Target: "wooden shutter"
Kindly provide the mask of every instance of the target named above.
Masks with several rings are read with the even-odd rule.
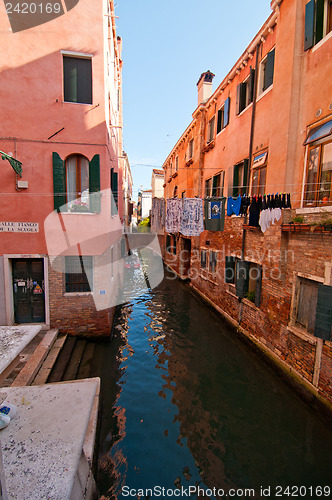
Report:
[[[262,278],[262,266],[260,265],[256,265],[256,269],[260,272],[259,273],[256,280],[255,289],[255,303],[256,307],[260,307],[261,299]]]
[[[241,110],[240,111],[241,95],[241,85],[242,85],[241,83],[237,85],[236,96],[236,115],[238,115],[239,114]]]
[[[90,210],[93,212],[101,212],[100,186],[100,159],[99,154],[96,154],[89,163],[89,194]]]
[[[332,340],[332,286],[330,286],[319,284],[318,287],[318,292],[315,327],[314,335],[325,340]]]
[[[241,298],[245,297],[248,291],[249,283],[249,277],[250,263],[245,261],[238,261],[236,267],[236,279],[235,283],[236,287],[236,295],[240,298]]]
[[[113,193],[114,199],[116,206],[117,210],[118,208],[118,198],[119,200],[118,193],[118,173],[114,171],[113,172]]]
[[[243,166],[243,192],[244,194],[248,194],[247,186],[248,178],[249,163],[249,159],[244,159]]]
[[[225,102],[224,106],[223,121],[223,128],[224,128],[229,124],[229,120],[230,104],[230,97],[228,97]]]
[[[235,281],[235,268],[236,258],[232,256],[226,256],[225,259],[225,283],[234,283]]]
[[[254,89],[255,73],[255,69],[251,68],[250,69],[250,75],[248,81],[248,104],[250,104],[254,99]]]
[[[314,45],[314,28],[315,6],[315,0],[311,0],[306,4],[305,9],[305,33],[304,46],[304,50],[308,50],[310,48]]]
[[[234,165],[233,176],[233,195],[234,197],[238,196],[239,190],[239,165]]]
[[[60,157],[58,153],[54,152],[52,153],[53,165],[53,180],[54,202],[54,209],[56,210],[60,209],[61,206],[66,204],[65,179],[65,174],[64,161]]]
[[[267,55],[265,70],[264,81],[264,86],[263,90],[267,89],[273,83],[274,69],[275,50],[273,48]]]
[[[217,120],[217,134],[222,130],[223,114],[223,109],[219,109],[218,111]]]
[[[315,44],[319,42],[323,37],[324,31],[324,9],[325,11],[324,4],[324,0],[316,0],[316,26],[315,41],[314,39]]]

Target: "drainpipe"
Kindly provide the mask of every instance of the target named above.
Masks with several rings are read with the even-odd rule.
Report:
[[[255,123],[256,107],[257,93],[258,71],[258,67],[259,53],[261,45],[261,42],[259,42],[256,47],[255,75],[254,81],[253,98],[253,102],[251,120],[250,136],[249,145],[249,149],[248,156],[249,154],[248,168],[246,189],[246,193],[249,193],[250,180],[252,161],[253,146]],[[246,230],[243,226],[242,242],[241,253],[241,260],[244,261],[245,251]],[[243,307],[242,300],[240,299],[240,305],[238,319],[238,323],[240,324],[242,320]],[[247,224],[247,219],[248,215],[246,215],[244,221],[243,225]]]

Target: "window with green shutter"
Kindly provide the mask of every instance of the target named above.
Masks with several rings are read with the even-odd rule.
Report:
[[[225,256],[225,283],[235,284],[235,275],[236,261],[236,257],[232,256]]]
[[[332,0],[310,0],[305,6],[305,23],[304,50],[308,50],[325,37],[332,29]]]
[[[99,154],[96,154],[89,163],[89,197],[90,211],[99,213],[101,210],[101,204],[100,181],[100,158]]]
[[[297,299],[295,323],[309,333],[324,340],[332,340],[332,286],[324,285],[316,281],[307,279],[300,277],[302,278],[298,278],[297,291]]]
[[[58,153],[54,152],[52,153],[53,167],[53,181],[54,203],[54,209],[59,210],[61,206],[66,205],[66,199],[65,176],[65,171],[64,162],[61,158]]]

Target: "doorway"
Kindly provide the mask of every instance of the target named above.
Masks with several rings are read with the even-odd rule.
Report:
[[[45,302],[44,279],[44,266],[43,259],[39,258],[12,259],[12,268],[14,308],[14,317],[16,323],[45,323]]]
[[[184,278],[189,278],[190,274],[191,254],[191,239],[186,238],[182,238],[182,250],[180,256],[181,276]]]

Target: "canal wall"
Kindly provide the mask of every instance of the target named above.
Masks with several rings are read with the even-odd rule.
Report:
[[[190,275],[190,286],[217,310],[240,332],[253,342],[262,350],[289,375],[332,408],[332,342],[318,338],[300,324],[299,311],[301,299],[300,295],[304,293],[300,288],[303,282],[309,285],[323,284],[331,286],[331,252],[330,247],[331,233],[320,233],[313,231],[299,233],[283,231],[283,222],[291,217],[293,211],[287,210],[280,221],[263,233],[257,227],[247,231],[243,259],[252,265],[261,267],[260,300],[255,302],[246,297],[239,298],[237,294],[236,283],[227,283],[225,259],[231,256],[240,261],[242,248],[242,217],[226,217],[224,232],[213,232],[204,231],[200,237],[191,237]],[[164,255],[165,263],[170,267],[183,279],[181,260],[188,257],[183,255],[183,236],[179,235],[174,239],[176,248],[170,252],[165,249]],[[212,253],[217,253],[216,267],[212,273],[209,264],[202,268],[201,251],[205,251],[208,264]],[[310,309],[315,298],[310,296],[304,306]]]

